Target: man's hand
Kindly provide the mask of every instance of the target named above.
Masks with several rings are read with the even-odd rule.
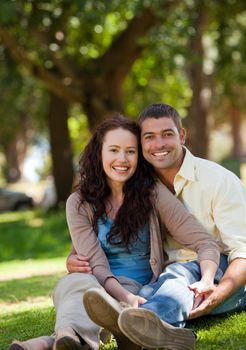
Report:
[[[189,319],[197,318],[209,313],[210,312],[217,306],[221,303],[221,298],[219,294],[218,292],[217,294],[217,288],[219,287],[216,287],[216,288],[212,293],[201,300],[200,305],[199,303],[197,307],[196,305],[196,301],[195,300],[194,306],[189,315]]]
[[[204,315],[209,313],[216,307],[226,299],[237,290],[237,289],[246,284],[246,259],[242,258],[237,258],[230,263],[221,280],[214,290],[211,294],[206,296],[197,307],[196,307],[190,312],[189,319],[196,318]]]
[[[88,257],[86,257],[75,254],[73,254],[73,253],[69,255],[66,262],[66,266],[69,273],[77,272],[86,273],[92,273],[92,269],[91,268],[88,261]]]
[[[198,308],[208,297],[212,294],[216,287],[214,284],[207,283],[201,280],[190,285],[189,284],[189,289],[193,291],[194,293],[194,301],[193,310]]]

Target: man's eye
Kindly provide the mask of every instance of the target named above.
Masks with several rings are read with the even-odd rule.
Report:
[[[153,136],[152,135],[149,135],[145,136],[146,141],[147,140],[149,140],[153,139]]]

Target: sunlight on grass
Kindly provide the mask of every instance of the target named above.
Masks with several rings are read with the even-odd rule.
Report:
[[[0,225],[1,223],[5,223],[16,222],[22,220],[28,221],[33,219],[35,217],[36,213],[35,211],[22,211],[18,212],[13,212],[1,213],[0,218]]]
[[[246,322],[246,312],[239,313],[217,316],[209,317],[205,317],[197,320],[193,320],[189,325],[197,332],[198,338],[196,346],[196,349],[203,350],[245,350],[246,338],[245,326]]]
[[[6,303],[8,304],[22,301],[26,301],[30,298],[50,297],[55,286],[58,281],[65,274],[63,273],[59,274],[51,275],[44,275],[23,279],[13,280],[0,282],[0,305]]]
[[[31,310],[43,309],[49,307],[53,307],[53,304],[51,296],[49,297],[29,298],[27,298],[27,301],[19,301],[15,299],[13,299],[13,303],[1,303],[0,301],[1,315],[3,316],[6,314],[13,314],[26,311]]]
[[[10,262],[6,262],[0,263],[0,281],[5,281],[13,279],[24,278],[39,275],[53,274],[55,273],[62,272],[66,273],[66,266],[65,264],[66,260],[65,256],[60,258],[46,259],[34,260],[30,259],[23,261],[15,260]]]

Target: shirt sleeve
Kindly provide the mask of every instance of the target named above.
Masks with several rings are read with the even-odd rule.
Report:
[[[187,248],[195,251],[198,256],[198,261],[207,260],[213,260],[218,266],[220,257],[220,250],[218,245],[212,237],[193,215],[188,212],[180,201],[163,185],[158,183],[156,186],[156,200],[155,204],[161,226],[165,227],[173,238]]]
[[[109,265],[108,260],[93,229],[91,222],[89,218],[88,210],[86,210],[85,205],[79,206],[79,197],[78,193],[73,193],[68,199],[66,205],[66,214],[69,230],[73,245],[76,250],[78,254],[89,257],[89,262],[93,272],[93,274],[97,279],[101,285],[104,285],[106,279],[110,277],[114,277],[110,269]]]
[[[215,188],[212,203],[212,211],[215,224],[220,234],[221,240],[224,246],[224,251],[229,257],[230,262],[236,258],[246,258],[246,189],[238,178],[233,174],[227,171],[224,176]]]

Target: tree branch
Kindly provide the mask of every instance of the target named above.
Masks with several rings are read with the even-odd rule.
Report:
[[[38,41],[46,45],[47,47],[47,52],[52,61],[57,68],[63,76],[65,78],[71,78],[73,82],[77,83],[78,84],[81,82],[78,78],[78,73],[73,65],[73,68],[70,63],[69,64],[65,57],[61,58],[57,57],[57,54],[49,48],[50,43],[52,42],[50,38],[46,35],[46,32],[42,31],[43,32],[36,30],[38,29],[30,28],[31,32],[34,38],[37,38]]]
[[[152,28],[160,23],[160,19],[152,8],[148,7],[149,8],[145,8],[141,14],[136,16],[132,19],[127,27],[120,35],[112,44],[111,46],[99,60],[99,64],[105,72],[111,75],[113,71],[117,71],[117,77],[121,76],[122,80],[126,76],[135,61],[140,55],[143,49],[138,43],[138,39],[142,38]],[[163,2],[163,6],[165,6],[165,11],[167,15],[179,2],[179,0],[168,0]]]
[[[47,87],[50,90],[59,96],[69,101],[83,103],[83,98],[81,88],[71,87],[70,82],[65,79],[63,80],[59,77],[49,71],[34,63],[28,56],[25,50],[19,46],[15,39],[10,35],[8,31],[2,27],[0,27],[0,38],[3,44],[9,51],[13,59],[27,69],[29,73],[42,81]]]
[[[59,42],[55,37],[56,28],[63,32],[65,37],[65,29],[64,23],[66,23],[70,13],[69,11],[70,7],[70,3],[63,3],[63,11],[61,16],[57,19],[53,19],[53,29],[45,30],[44,26],[41,26],[42,30],[37,27],[35,20],[33,22],[32,20],[28,21],[28,30],[32,33],[33,37],[37,39],[39,43],[43,43],[47,48],[47,53],[51,59],[57,69],[61,74],[65,78],[71,78],[74,83],[80,84],[78,77],[78,73],[75,68],[63,54],[62,58],[58,57],[56,52],[52,51],[49,45],[54,41],[59,47],[65,41],[63,40]],[[40,10],[35,1],[32,6],[32,13],[31,18],[34,18],[39,15]]]

